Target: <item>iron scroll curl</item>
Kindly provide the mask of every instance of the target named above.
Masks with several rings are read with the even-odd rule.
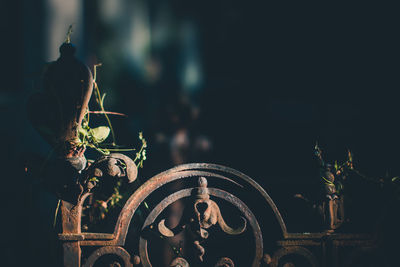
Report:
[[[115,238],[111,243],[114,245],[124,245],[130,222],[134,213],[139,206],[153,191],[170,182],[181,179],[185,179],[193,177],[211,177],[224,180],[230,180],[234,183],[244,183],[256,189],[271,208],[280,227],[282,237],[287,237],[287,229],[283,219],[278,209],[273,201],[266,191],[256,182],[245,174],[231,168],[216,164],[200,163],[191,163],[178,166],[161,173],[153,177],[147,181],[135,191],[127,201],[118,218],[113,234]]]

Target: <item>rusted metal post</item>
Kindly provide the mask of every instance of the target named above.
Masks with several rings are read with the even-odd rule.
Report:
[[[63,243],[63,250],[64,256],[63,261],[64,267],[80,267],[81,265],[81,250],[80,246],[79,241],[67,241]]]
[[[81,215],[82,209],[81,202],[78,202],[78,205],[75,206],[70,203],[66,201],[62,201],[61,205],[62,227],[63,234],[77,234],[81,232]],[[63,243],[64,262],[64,267],[81,267],[81,250],[79,240],[64,240]]]

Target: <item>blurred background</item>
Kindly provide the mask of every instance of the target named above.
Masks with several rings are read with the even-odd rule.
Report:
[[[301,190],[316,182],[318,169],[313,159],[313,148],[317,140],[328,161],[345,161],[348,148],[353,152],[356,168],[370,176],[399,175],[399,107],[398,20],[393,7],[381,5],[328,5],[297,3],[276,4],[264,1],[214,0],[193,1],[173,0],[86,0],[1,1],[0,7],[2,64],[0,92],[1,128],[3,177],[6,201],[3,219],[12,221],[10,238],[29,236],[29,241],[11,241],[4,250],[12,259],[9,265],[17,265],[13,248],[17,245],[31,252],[32,259],[43,262],[45,241],[35,244],[51,226],[56,199],[20,173],[21,162],[30,154],[46,155],[50,148],[33,129],[26,118],[25,104],[29,95],[40,89],[40,76],[45,64],[58,58],[58,48],[64,41],[69,25],[73,24],[72,42],[77,46],[77,56],[93,70],[93,64],[103,63],[97,74],[97,81],[103,93],[107,94],[105,101],[106,110],[124,113],[129,117],[111,117],[118,144],[138,147],[138,132],[142,131],[148,142],[147,159],[140,174],[143,180],[178,164],[189,162],[208,162],[222,164],[244,172],[265,187],[273,199],[282,199],[282,192]]]

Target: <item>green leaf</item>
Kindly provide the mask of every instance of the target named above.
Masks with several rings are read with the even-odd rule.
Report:
[[[91,182],[95,181],[93,182],[99,182],[99,180],[95,177],[93,177],[88,180]]]
[[[82,127],[79,127],[78,130],[79,136],[82,141],[84,138],[85,137],[88,135],[88,131]]]
[[[109,135],[110,133],[110,128],[106,126],[102,126],[91,129],[91,131],[92,137],[94,142],[99,143],[103,142]]]

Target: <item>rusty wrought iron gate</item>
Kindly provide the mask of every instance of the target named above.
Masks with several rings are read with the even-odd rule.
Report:
[[[146,182],[131,195],[119,215],[113,233],[90,233],[81,231],[81,222],[82,206],[88,194],[82,196],[75,205],[62,200],[62,232],[58,236],[63,245],[64,266],[145,266],[245,266],[352,266],[352,261],[364,253],[375,250],[376,245],[371,235],[323,233],[288,233],[285,223],[277,207],[264,189],[249,177],[233,169],[218,165],[197,163],[182,165],[156,175]],[[166,221],[166,209],[178,201],[183,202],[182,213],[177,224],[172,227]],[[145,213],[143,221],[133,221],[135,213],[139,212],[145,201],[151,203],[154,208]],[[131,231],[132,225],[139,223],[138,231]],[[170,250],[171,254],[165,255],[164,250]],[[345,257],[340,257],[340,253],[347,253]],[[177,187],[170,186],[175,183],[180,183]]]

